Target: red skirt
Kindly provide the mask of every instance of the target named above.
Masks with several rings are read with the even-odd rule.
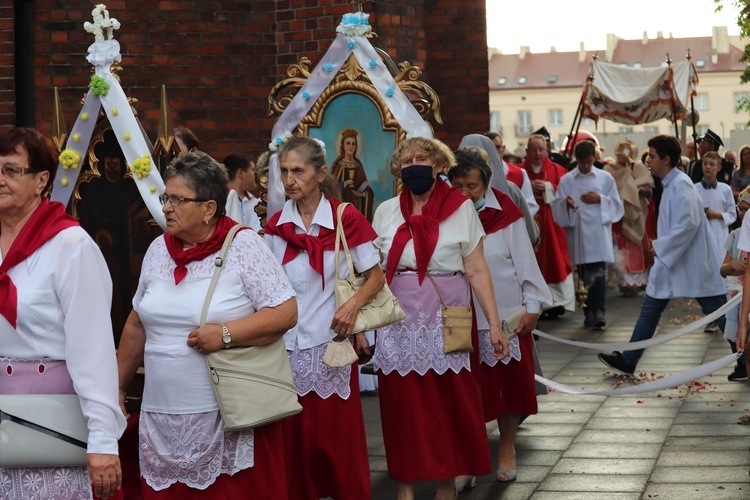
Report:
[[[524,415],[538,414],[534,373],[533,346],[533,339],[531,335],[518,336],[521,353],[521,361],[511,360],[508,365],[498,362],[493,368],[483,363],[480,366],[482,384],[481,389],[485,422],[490,422],[507,413],[516,413]]]
[[[392,479],[398,482],[413,482],[445,479],[462,475],[486,475],[492,470],[487,434],[481,408],[481,394],[471,371],[462,370],[457,374],[450,370],[440,376],[430,369],[423,377],[414,371],[403,376],[394,371],[387,375],[379,371],[380,407],[388,471]]]
[[[139,460],[139,436],[138,432],[140,413],[141,412],[137,411],[130,414],[125,431],[119,441],[118,444],[122,473],[122,491],[124,499],[133,500],[139,500],[142,498]]]
[[[204,490],[192,488],[182,483],[176,483],[165,489],[156,492],[141,478],[142,498],[148,500],[164,500],[168,499],[185,500],[223,499],[228,500],[286,500],[290,498],[287,492],[285,465],[282,453],[284,448],[282,426],[282,422],[275,422],[266,426],[254,429],[254,465],[233,475],[220,474],[214,483]]]
[[[359,387],[357,364],[352,366],[350,382],[351,395],[345,400],[334,394],[325,400],[312,391],[298,400],[303,408],[302,412],[283,421],[287,483],[290,499],[297,500],[331,497],[337,500],[358,500],[371,498],[371,485],[368,452]]]

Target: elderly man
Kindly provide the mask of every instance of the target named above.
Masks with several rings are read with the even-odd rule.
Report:
[[[507,180],[515,184],[521,191],[528,205],[530,213],[532,217],[538,212],[539,208],[535,198],[527,172],[523,169],[515,165],[507,163],[503,158],[506,147],[501,134],[494,132],[486,132],[484,135],[492,141],[496,148]],[[496,183],[497,176],[492,176],[492,187],[501,188]]]
[[[561,178],[567,173],[567,169],[549,160],[545,136],[535,134],[529,137],[526,150],[527,156],[521,166],[529,176],[536,201],[540,208],[535,217],[540,230],[540,242],[535,251],[540,269],[553,295],[553,305],[543,313],[543,317],[556,318],[566,311],[575,311],[575,299],[572,270],[568,250],[565,231],[554,223],[550,206]]]
[[[703,137],[697,139],[701,157],[710,151],[714,151],[718,153],[719,148],[724,146],[722,139],[712,130],[708,129]],[[734,168],[734,164],[725,158],[721,158],[721,169],[717,176],[717,180],[723,183],[730,184]],[[693,160],[687,167],[686,172],[690,177],[694,184],[701,181],[703,177],[702,160]]]

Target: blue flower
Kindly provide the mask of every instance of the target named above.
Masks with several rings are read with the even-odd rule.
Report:
[[[330,72],[333,70],[333,66],[329,63],[326,63],[324,67],[325,71]]]
[[[348,43],[348,47],[351,51],[352,50],[354,49],[356,45],[354,41],[349,41]]]
[[[310,94],[308,92],[304,92],[302,93],[302,97],[304,100],[308,100],[310,98]]]
[[[276,144],[278,145],[282,145],[283,143],[283,139],[279,137],[278,136],[275,140]]]
[[[372,68],[376,67],[377,63],[375,60],[370,60],[369,63],[370,68]]]
[[[386,92],[386,94],[388,97],[392,97],[394,94],[394,89],[392,88],[388,88]]]

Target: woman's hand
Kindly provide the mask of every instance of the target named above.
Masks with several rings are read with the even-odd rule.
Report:
[[[95,496],[105,499],[113,495],[117,489],[121,488],[122,482],[122,475],[119,457],[117,455],[101,454],[87,454],[87,460],[88,470],[90,478],[90,483]]]
[[[354,296],[352,297],[344,303],[335,313],[330,328],[337,334],[343,336],[347,336],[351,335],[360,309]]]
[[[220,350],[224,348],[224,344],[222,338],[222,331],[220,325],[212,324],[205,324],[199,328],[190,332],[187,341],[187,345],[195,349],[202,354],[206,354]]]
[[[517,328],[516,333],[521,336],[527,335],[535,329],[537,325],[539,314],[537,313],[529,313],[527,312],[521,319]]]
[[[501,360],[505,358],[509,355],[509,340],[505,336],[499,326],[490,325],[490,339],[495,351],[493,355],[496,359]]]
[[[745,260],[734,260],[730,262],[730,268],[732,272],[732,275],[741,276],[745,274],[747,264]]]

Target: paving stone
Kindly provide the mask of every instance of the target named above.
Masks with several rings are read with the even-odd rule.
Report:
[[[652,459],[613,459],[591,458],[562,458],[555,466],[552,470],[552,474],[611,474],[646,475],[650,474],[655,461]]]
[[[570,412],[545,412],[530,416],[522,423],[520,428],[524,428],[528,426],[532,426],[538,423],[552,424],[553,423],[575,423],[582,424],[588,421],[596,413]]]
[[[516,447],[516,459],[519,468],[529,466],[554,466],[560,459],[562,455],[562,451],[544,450],[532,450]]]
[[[631,404],[627,408],[620,406],[613,406],[603,407],[596,411],[592,418],[631,418],[635,419],[648,418],[655,418],[674,419],[679,413],[679,407],[670,407],[666,408],[660,407],[650,407],[639,405],[634,409]]]
[[[713,483],[701,484],[697,483],[687,484],[659,484],[649,483],[642,497],[644,499],[664,500],[668,499],[691,500],[740,500],[750,498],[750,486],[747,483],[743,484],[734,483],[718,484]]]
[[[707,437],[689,437],[669,436],[663,443],[665,447],[682,448],[686,448],[692,450],[748,450],[749,439],[739,439],[736,437],[721,437],[717,436]]]
[[[750,456],[747,449],[723,450],[699,450],[693,451],[689,450],[665,448],[660,455],[656,463],[656,467],[666,467],[695,466],[699,467],[710,466],[731,466],[746,465],[750,463]]]
[[[548,436],[552,437],[563,436],[575,436],[579,434],[583,428],[583,424],[547,423],[538,422],[532,425],[524,425],[523,429],[519,429],[518,434],[520,436]]]
[[[712,466],[690,467],[661,467],[657,466],[654,470],[650,478],[653,483],[697,483],[701,484],[709,482],[719,484],[726,483],[743,483],[749,486],[748,493],[750,493],[750,484],[748,484],[748,467],[738,465],[736,466]]]
[[[611,475],[589,474],[550,474],[539,487],[539,491],[561,491],[594,492],[640,492],[643,488],[649,475]]]
[[[690,424],[684,425],[674,425],[669,434],[670,436],[681,437],[725,436],[739,436],[744,438],[748,436],[748,429],[743,426],[735,424],[716,424],[710,425]]]
[[[636,430],[611,430],[607,431],[601,430],[585,430],[580,433],[574,442],[578,443],[628,443],[632,445],[638,445],[646,443],[662,443],[668,433],[668,429],[658,429],[650,431]]]
[[[562,456],[566,458],[638,458],[657,459],[661,450],[661,443],[641,444],[634,446],[629,443],[589,443],[575,442],[563,452]]]
[[[573,440],[574,436],[555,437],[543,436],[528,436],[518,435],[516,439],[516,448],[525,448],[531,450],[566,450]]]
[[[602,500],[602,493],[578,492],[563,492],[557,491],[551,492],[539,491],[530,496],[531,500]],[[640,500],[640,494],[636,493],[608,492],[606,496],[606,500]]]

